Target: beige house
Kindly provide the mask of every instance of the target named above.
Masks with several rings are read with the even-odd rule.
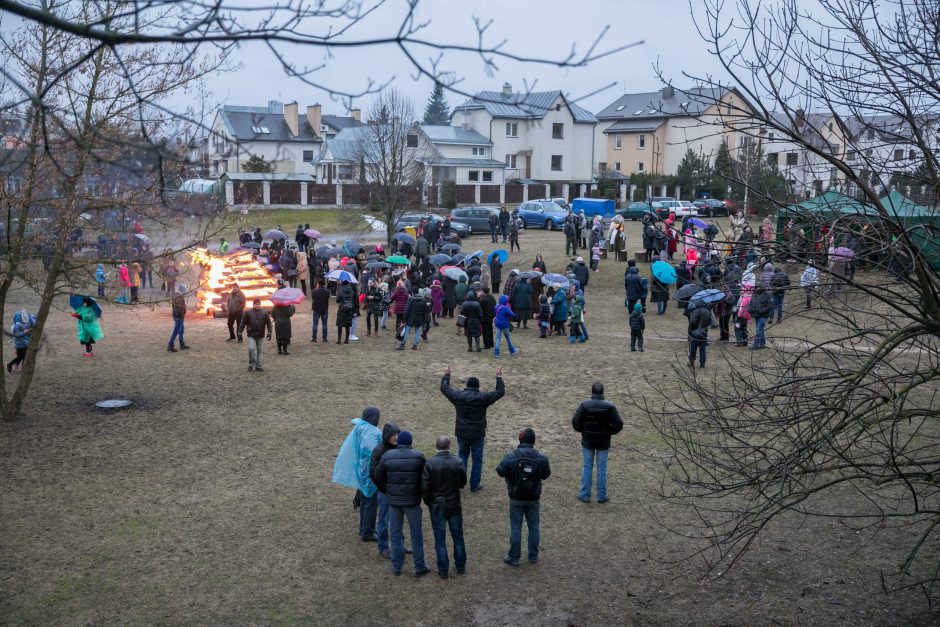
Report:
[[[605,178],[619,174],[625,176],[639,173],[674,174],[687,149],[712,160],[723,139],[734,152],[738,147],[746,127],[747,113],[751,110],[746,101],[733,89],[715,88],[696,88],[680,91],[668,86],[656,92],[624,94],[596,115],[599,121],[595,144],[599,149],[595,159],[598,163],[597,176]]]

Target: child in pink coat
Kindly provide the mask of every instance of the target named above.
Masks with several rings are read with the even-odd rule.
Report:
[[[431,291],[432,311],[431,309],[433,323],[435,326],[439,326],[439,318],[443,310],[444,296],[444,291],[440,281],[438,280],[434,280],[431,287]]]

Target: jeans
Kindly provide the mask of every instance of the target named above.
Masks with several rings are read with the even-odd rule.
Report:
[[[774,314],[776,311],[776,317],[778,322],[782,321],[782,315],[783,307],[784,295],[773,295],[773,305],[770,314],[769,319],[772,323],[774,319]]]
[[[359,534],[360,538],[366,538],[375,537],[376,533],[377,497],[376,495],[367,498],[363,493],[360,498],[359,519]]]
[[[423,537],[422,530],[422,508],[418,505],[407,507],[389,506],[389,524],[392,558],[392,566],[393,572],[400,572],[403,566],[405,554],[404,549],[403,522],[405,517],[407,517],[413,553],[415,572],[425,569]]]
[[[376,494],[377,508],[377,517],[375,529],[375,534],[377,539],[378,549],[380,553],[389,550],[389,509],[388,500],[385,494],[378,490]]]
[[[657,304],[657,315],[661,315],[665,314],[666,310],[667,304],[665,301],[659,301],[655,304]]]
[[[755,319],[756,330],[755,331],[755,337],[753,343],[753,347],[758,348],[766,346],[765,335],[765,329],[768,318],[766,317],[760,317]]]
[[[732,315],[730,312],[720,315],[719,318],[720,340],[724,341],[728,341],[730,338],[730,322]]]
[[[444,574],[449,573],[449,563],[446,540],[447,531],[449,527],[453,544],[454,560],[457,571],[463,571],[466,564],[466,553],[463,532],[462,514],[447,517],[444,512],[444,504],[436,503],[430,506],[430,517],[434,538],[438,572]]]
[[[513,563],[518,563],[521,556],[521,533],[523,518],[525,518],[528,529],[528,558],[530,562],[538,561],[540,534],[539,523],[540,501],[521,501],[510,499],[509,511],[510,525],[510,545],[508,556]]]
[[[482,479],[485,438],[470,440],[462,438],[458,438],[458,456],[466,469],[470,472],[469,481],[471,490],[475,490],[479,488]],[[473,465],[471,470],[468,460],[472,458]]]
[[[699,354],[699,362],[701,367],[704,367],[706,360],[706,355],[707,339],[690,339],[689,361],[691,365],[695,360],[696,352]]]
[[[105,288],[104,284],[99,284],[97,290],[98,297],[103,298],[105,297]]]
[[[172,348],[178,336],[180,346],[185,346],[184,335],[184,318],[173,316],[174,325],[169,344]]]
[[[409,332],[413,330],[414,332],[413,346],[417,346],[420,343],[421,327],[413,327],[406,324],[403,331],[402,339],[400,345],[403,346],[407,343]]]
[[[511,354],[515,354],[517,350],[513,345],[510,338],[510,332],[508,328],[502,328],[496,327],[496,334],[494,350],[494,356],[499,356],[500,350],[501,338],[505,337],[507,345]]]
[[[351,324],[349,328],[349,335],[356,335],[356,328],[357,330],[359,316],[354,316],[352,319]]]
[[[491,243],[495,243],[498,241],[497,238],[497,226],[495,225],[491,225],[490,227]]]
[[[603,501],[607,499],[607,482],[606,475],[608,454],[608,450],[597,450],[584,447],[582,448],[583,460],[581,482],[581,486],[578,497],[582,499],[590,499],[591,495],[592,475],[596,459],[597,474],[596,483],[597,488],[596,493],[598,501]]]
[[[250,336],[247,338],[249,361],[249,366],[257,367],[261,367],[261,363],[262,349],[264,341],[264,337],[255,338]]]
[[[387,322],[389,314],[389,313],[387,308],[383,308],[381,316],[381,328],[385,330]]]
[[[508,222],[500,224],[500,228],[502,237],[502,242],[506,242],[508,237],[509,227]]]
[[[318,326],[322,323],[322,340],[327,341],[327,324],[328,312],[322,312],[312,311],[312,339],[316,339],[318,330]]]

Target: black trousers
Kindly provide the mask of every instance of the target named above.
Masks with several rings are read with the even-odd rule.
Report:
[[[485,319],[482,322],[482,333],[484,348],[492,348],[494,344],[493,329],[493,321]]]
[[[228,312],[227,322],[227,326],[230,334],[230,338],[232,339],[236,338],[236,329],[243,312],[239,311],[240,312]],[[239,334],[239,340],[242,336]]]

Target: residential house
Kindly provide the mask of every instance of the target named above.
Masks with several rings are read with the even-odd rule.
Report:
[[[306,113],[300,113],[296,102],[285,104],[271,100],[266,107],[241,106],[227,105],[220,108],[212,125],[210,138],[209,157],[211,173],[216,176],[226,172],[241,172],[244,162],[255,155],[271,164],[275,173],[315,174],[317,168],[313,160],[321,151],[324,139],[338,135],[344,129],[361,125],[356,111],[349,117],[323,115],[321,105],[317,104],[306,107]]]
[[[738,149],[742,123],[751,108],[745,99],[733,89],[715,87],[680,90],[667,86],[656,92],[624,94],[597,114],[596,142],[598,174],[608,173],[626,175],[635,173],[674,174],[688,149],[713,160],[723,139],[732,151]]]
[[[445,181],[453,181],[459,184],[473,185],[477,184],[500,185],[505,181],[505,162],[493,158],[493,142],[474,130],[455,126],[416,124],[415,129],[415,146],[417,150],[417,158],[421,160],[429,170],[426,175],[426,185],[437,185]]]
[[[513,91],[511,84],[505,83],[501,91],[483,91],[454,109],[450,120],[453,126],[474,131],[492,143],[491,159],[504,161],[506,181],[529,179],[547,182],[574,183],[591,183],[594,177],[594,129],[598,121],[591,113],[571,101],[560,91],[519,93]]]

